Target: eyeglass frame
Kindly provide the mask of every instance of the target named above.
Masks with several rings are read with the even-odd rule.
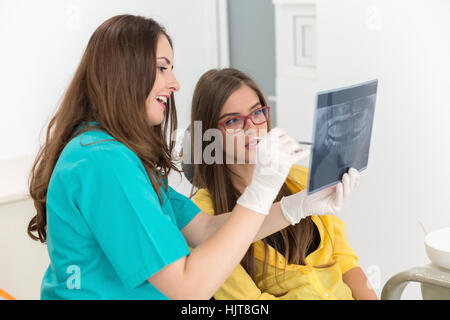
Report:
[[[252,111],[252,112],[245,116],[235,116],[224,120],[218,123],[224,128],[225,132],[229,133],[226,131],[231,129],[227,129],[225,125],[225,122],[235,119],[240,118],[244,118],[244,121],[243,126],[241,130],[244,130],[246,126],[247,121],[249,118],[251,122],[255,125],[261,125],[267,122],[270,118],[270,106],[262,106],[258,108]],[[255,124],[251,118],[251,114],[252,116],[255,112],[265,109],[266,109],[268,113],[268,115],[265,121],[261,123],[257,124]],[[242,131],[237,131],[240,132]]]

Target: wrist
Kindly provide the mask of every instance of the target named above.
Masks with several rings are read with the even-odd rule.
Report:
[[[237,204],[264,215],[268,215],[274,200],[278,194],[278,190],[275,191],[274,189],[265,187],[265,186],[259,184],[253,180],[252,180],[251,184],[247,187],[237,201]]]
[[[283,214],[286,220],[292,225],[299,223],[301,219],[306,217],[305,212],[303,207],[304,205],[304,200],[306,196],[305,190],[289,196],[287,196],[282,198],[280,202],[280,207]]]

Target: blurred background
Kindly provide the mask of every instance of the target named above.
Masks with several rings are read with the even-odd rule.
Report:
[[[0,71],[0,287],[19,299],[39,299],[41,280],[49,262],[46,246],[33,241],[26,235],[26,227],[34,212],[34,207],[27,194],[26,180],[33,160],[45,136],[45,129],[74,73],[90,36],[103,21],[114,15],[128,13],[151,17],[164,25],[174,41],[175,71],[182,88],[176,95],[180,128],[186,128],[189,122],[191,98],[197,79],[210,68],[234,67],[249,73],[261,86],[271,107],[273,122],[298,139],[311,140],[315,98],[317,92],[378,78],[379,82],[368,169],[362,173],[360,185],[339,215],[346,225],[349,242],[357,253],[362,267],[378,295],[389,278],[400,271],[429,263],[424,247],[424,235],[419,225],[420,220],[428,231],[450,226],[449,182],[450,176],[450,104],[448,96],[450,84],[450,0],[168,0],[91,0],[44,0],[38,1],[0,0]],[[175,189],[187,195],[190,191],[190,184],[177,174],[172,174],[169,182]],[[404,292],[402,299],[422,299],[419,286],[411,283]]]

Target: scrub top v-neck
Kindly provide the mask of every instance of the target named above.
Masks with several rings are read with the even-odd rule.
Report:
[[[190,199],[178,193],[170,187],[160,189],[163,201],[161,204],[141,161],[133,151],[104,131],[91,130],[82,133],[71,140],[64,148],[57,162],[51,177],[47,194],[47,242],[50,264],[43,278],[41,289],[41,299],[167,299],[167,297],[146,280],[167,265],[189,254],[189,248],[180,230],[189,223],[200,210]],[[80,128],[92,124],[99,124],[96,122],[82,123]]]

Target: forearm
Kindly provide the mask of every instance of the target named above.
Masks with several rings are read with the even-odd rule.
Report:
[[[278,202],[273,204],[267,217],[264,221],[262,225],[254,239],[254,242],[265,238],[270,235],[283,229],[290,225],[290,224],[285,218],[283,214],[281,209],[280,202]]]
[[[253,241],[264,220],[265,216],[252,211],[243,207],[236,205],[232,212],[224,221],[223,225],[207,240],[193,250],[186,260],[183,277],[188,289],[190,299],[208,299],[218,290],[239,263]]]
[[[379,300],[375,292],[371,287],[369,282],[364,273],[360,267],[355,267],[343,274],[343,280],[348,286],[351,289],[354,299],[359,300]]]
[[[285,219],[281,210],[280,203],[278,202],[272,205],[269,215],[265,219],[253,240],[255,242],[264,238],[278,231],[283,229],[289,225],[289,222]],[[212,218],[207,228],[205,240],[215,233],[228,219],[231,213],[225,213],[212,217]]]

